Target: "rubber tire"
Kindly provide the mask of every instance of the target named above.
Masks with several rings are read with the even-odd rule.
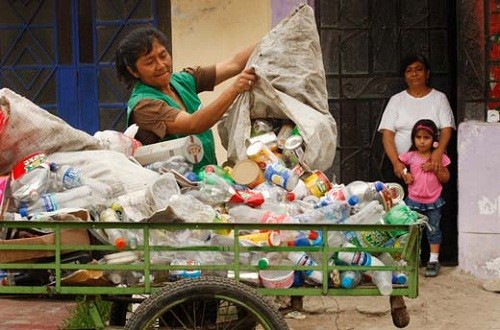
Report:
[[[231,279],[219,277],[203,277],[196,279],[185,279],[168,284],[147,298],[140,304],[126,324],[125,329],[133,330],[144,329],[148,324],[158,319],[158,315],[165,315],[171,310],[183,304],[187,306],[194,304],[203,303],[203,301],[214,302],[221,300],[229,301],[232,305],[237,307],[237,315],[240,316],[249,314],[260,317],[259,322],[252,323],[252,326],[238,324],[234,329],[247,329],[255,327],[257,324],[261,324],[263,328],[272,330],[281,329],[285,330],[289,328],[282,315],[278,312],[278,308],[272,304],[272,302],[260,294],[253,288],[244,284]],[[208,324],[206,328],[197,323],[193,328],[181,328],[184,329],[215,329],[214,324]]]

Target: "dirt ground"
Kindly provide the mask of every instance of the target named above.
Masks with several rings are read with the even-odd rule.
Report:
[[[443,329],[481,329],[485,330],[500,329],[500,293],[486,291],[483,287],[483,281],[454,267],[442,267],[439,277],[433,278],[427,278],[422,275],[424,268],[420,268],[419,296],[414,299],[404,298],[410,315],[410,324],[404,329],[424,329],[428,330]],[[375,297],[304,297],[304,319],[297,319],[287,318],[287,322],[292,330],[306,329],[311,330],[335,329],[344,330],[367,330],[397,329],[392,322],[390,313],[389,298],[379,296]]]

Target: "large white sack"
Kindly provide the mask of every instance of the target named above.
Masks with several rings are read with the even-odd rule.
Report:
[[[258,79],[252,91],[239,96],[219,125],[218,129],[222,144],[227,150],[228,159],[235,161],[247,158],[245,141],[250,137],[252,120],[259,118],[291,119],[297,125],[305,143],[304,161],[311,169],[326,170],[333,164],[337,143],[337,125],[329,110],[325,75],[320,44],[312,7],[303,5],[269,32],[259,43],[250,58],[247,66],[255,66]]]
[[[74,128],[61,119],[38,106],[29,100],[7,88],[2,88],[0,91],[0,97],[4,97],[8,100],[10,110],[3,108],[3,111],[9,112],[7,121],[3,131],[0,135],[0,174],[6,173],[10,172],[14,165],[28,155],[38,152],[43,152],[49,154],[60,151],[74,151],[96,149],[100,149],[99,141],[95,138],[83,131]]]
[[[113,201],[120,196],[139,191],[144,191],[161,175],[153,171],[147,169],[126,157],[123,153],[109,150],[87,150],[89,151],[67,152],[59,152],[48,155],[48,160],[62,165],[67,164],[72,166],[81,171],[83,177],[92,179],[110,188],[106,192],[106,196],[102,196],[104,204],[107,200]],[[102,187],[96,187],[95,191],[97,195],[101,195],[104,190]]]

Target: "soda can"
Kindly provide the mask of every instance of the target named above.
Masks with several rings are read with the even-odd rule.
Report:
[[[290,169],[281,164],[277,162],[278,163],[273,163],[268,165],[265,171],[265,179],[277,185],[282,187],[288,191],[292,191],[298,183],[300,177]]]
[[[256,141],[247,147],[246,153],[248,158],[254,161],[261,168],[259,169],[265,170],[268,165],[279,161],[278,157],[266,146],[266,144],[261,141]]]
[[[317,197],[322,197],[326,192],[330,190],[332,186],[331,183],[325,175],[320,171],[316,170],[308,177],[304,180],[305,183],[309,190],[310,190],[311,194]]]

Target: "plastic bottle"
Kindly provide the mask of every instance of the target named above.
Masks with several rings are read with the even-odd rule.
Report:
[[[50,212],[69,207],[74,208],[85,208],[96,203],[96,202],[92,194],[92,189],[88,185],[66,190],[61,192],[44,194],[35,202],[25,208],[23,207],[19,208],[19,213],[24,216],[40,212]]]
[[[343,288],[350,289],[356,287],[361,281],[362,277],[361,272],[352,270],[346,270],[348,271],[344,271],[340,272],[340,286]]]
[[[277,252],[269,252],[259,259],[257,263],[259,269],[262,270],[266,269],[271,265],[278,265],[282,263],[283,257],[281,253]]]
[[[308,232],[299,232],[297,236],[292,240],[287,242],[288,247],[289,246],[318,246],[322,244],[323,242],[323,237],[321,232],[319,231],[312,230]]]
[[[81,186],[84,184],[81,173],[79,170],[67,164],[61,165],[55,163],[51,163],[50,166],[52,174],[50,182],[50,190],[54,192],[59,192],[68,189],[76,188]]]
[[[126,239],[125,237],[124,230],[120,228],[103,228],[104,231],[108,237],[108,241],[112,244],[119,249],[124,249],[127,245]],[[116,211],[111,208],[108,208],[100,212],[99,218],[101,222],[120,222],[118,215],[117,216]],[[111,281],[116,284],[113,280]]]
[[[244,199],[238,194],[231,184],[230,184],[221,177],[212,172],[208,172],[204,174],[203,179],[199,184],[199,190],[196,195],[198,199],[209,205],[218,205],[222,204],[226,202],[239,203],[243,203]]]
[[[391,294],[393,289],[392,286],[392,271],[366,271],[365,274],[369,275],[381,294],[387,296]],[[377,258],[372,255],[371,262],[371,266],[384,266],[384,263]]]
[[[304,252],[290,251],[287,257],[290,261],[299,266],[319,266],[309,255]],[[323,279],[322,272],[317,270],[304,270],[303,273],[306,277],[310,279],[316,283],[321,284]]]
[[[351,204],[358,204],[360,207],[364,204],[374,200],[378,200],[378,193],[385,188],[382,182],[378,181],[372,183],[356,180],[358,181],[353,181],[346,185],[342,190],[346,200],[351,202]]]
[[[154,202],[157,210],[165,209],[169,204],[170,197],[177,194],[180,194],[181,192],[174,175],[170,173],[165,173],[159,176],[148,189],[148,193],[150,194],[151,198]]]
[[[342,223],[348,218],[349,214],[349,206],[345,203],[338,201],[333,201],[332,203],[312,210],[296,216],[294,217],[301,223]]]
[[[360,251],[350,252],[344,251],[340,251],[335,256],[337,259],[350,265],[367,266],[384,266],[384,264],[381,260],[374,256],[368,253]],[[382,295],[390,295],[392,292],[392,271],[373,271],[365,271],[365,273],[371,277],[373,283],[377,286],[379,290]],[[356,247],[350,243],[346,243],[341,246],[346,247]]]
[[[407,283],[408,276],[403,272],[401,271],[393,271],[392,274],[392,283],[395,284],[403,285]],[[393,258],[388,252],[383,252],[377,257],[385,264],[383,265],[392,266],[397,266],[401,264]]]
[[[228,210],[228,214],[229,214],[233,222],[244,223],[295,223],[295,219],[285,214],[278,214],[268,210],[255,208],[245,205],[235,205]]]

